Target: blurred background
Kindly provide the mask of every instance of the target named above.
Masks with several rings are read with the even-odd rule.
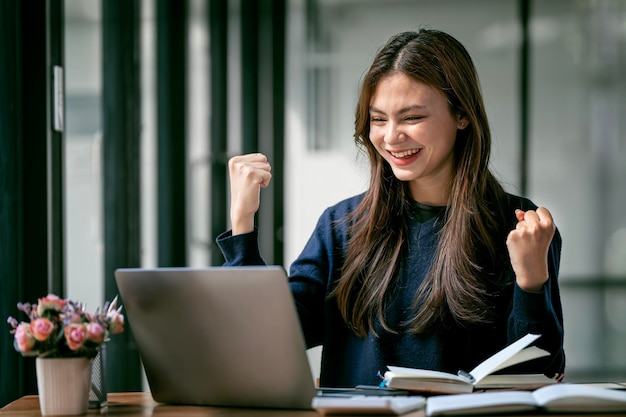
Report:
[[[551,210],[564,240],[560,279],[565,318],[566,381],[626,381],[626,122],[626,2],[619,0],[284,0],[280,1],[48,0],[48,11],[42,11],[48,38],[44,51],[57,47],[57,65],[63,68],[64,98],[63,129],[56,129],[44,108],[44,137],[48,139],[42,177],[47,248],[37,259],[43,263],[37,294],[23,289],[29,279],[29,254],[27,202],[13,207],[19,225],[13,229],[24,248],[2,269],[3,313],[13,314],[14,298],[32,294],[30,301],[52,289],[95,308],[116,294],[112,273],[118,266],[217,266],[223,261],[213,242],[217,235],[228,228],[226,162],[230,155],[261,150],[269,156],[275,178],[264,193],[258,221],[263,254],[267,262],[289,266],[304,245],[323,209],[339,200],[363,191],[368,183],[367,161],[357,152],[352,139],[354,115],[360,80],[378,49],[394,33],[426,27],[446,31],[465,44],[478,70],[494,140],[492,169],[510,192],[524,195]],[[111,342],[109,391],[146,389],[131,334],[123,340]],[[0,405],[33,389],[29,365],[11,365],[18,354],[8,350],[8,337],[2,340]],[[13,189],[0,184],[0,192],[28,195],[28,174],[22,174]],[[18,90],[24,115],[33,90]],[[311,365],[316,371],[320,350],[310,351]],[[28,23],[15,24],[16,32],[27,30]],[[8,375],[16,376],[20,384],[12,386]],[[14,9],[28,18],[26,7]],[[18,127],[19,134],[28,135],[28,129]],[[17,152],[24,161],[29,151]],[[0,221],[12,220],[10,211]]]

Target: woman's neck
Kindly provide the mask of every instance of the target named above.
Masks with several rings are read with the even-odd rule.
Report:
[[[448,185],[437,184],[428,186],[411,182],[410,189],[412,197],[416,202],[429,206],[439,207],[447,205],[450,192]]]

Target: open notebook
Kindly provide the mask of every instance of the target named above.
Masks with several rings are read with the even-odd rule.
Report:
[[[117,269],[115,275],[130,328],[135,338],[153,398],[158,402],[179,404],[300,409],[309,409],[316,392],[306,353],[305,344],[285,271],[279,266],[254,267],[161,268],[153,269]]]

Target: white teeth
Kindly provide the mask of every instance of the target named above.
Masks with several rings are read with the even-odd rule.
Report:
[[[411,149],[413,150],[409,150],[401,152],[390,152],[392,156],[396,157],[397,158],[402,158],[410,156],[415,154],[419,152],[419,149]]]

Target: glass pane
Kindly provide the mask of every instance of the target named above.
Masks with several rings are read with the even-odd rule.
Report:
[[[210,250],[212,246],[210,231],[211,207],[207,194],[210,187],[210,167],[209,130],[210,110],[209,100],[210,96],[209,76],[210,72],[209,54],[210,42],[207,21],[209,3],[201,0],[191,0],[189,4],[188,75],[188,85],[194,87],[188,89],[189,94],[188,101],[188,165],[188,210],[189,216],[188,239],[189,243],[188,252],[189,265],[194,266],[210,265]]]
[[[623,214],[626,209],[626,164],[626,127],[623,120],[623,110],[626,106],[626,38],[624,29],[626,20],[626,4],[621,0],[581,1],[556,0],[533,3],[532,36],[533,66],[532,79],[530,176],[529,180],[531,196],[536,202],[551,208],[564,239],[561,279],[566,321],[566,349],[569,375],[585,379],[596,376],[601,379],[608,375],[618,375],[622,380],[626,374],[626,329],[623,324],[626,286],[626,225]]]
[[[102,220],[101,175],[101,59],[100,0],[65,0],[65,79],[66,95],[65,200],[67,296],[86,303],[91,312],[103,304],[104,290],[102,283],[103,257],[101,224]]]

